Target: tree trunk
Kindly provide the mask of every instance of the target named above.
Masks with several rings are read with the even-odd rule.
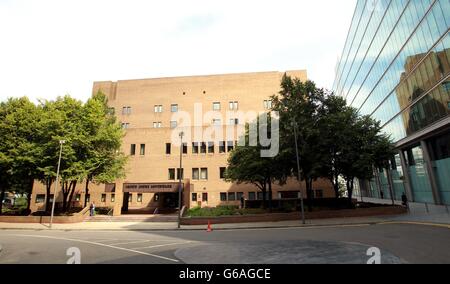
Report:
[[[268,183],[269,187],[269,210],[271,213],[273,208],[272,199],[273,199],[272,192],[272,183],[270,179],[269,181],[269,185]]]
[[[71,181],[71,185],[69,198],[68,202],[69,206],[69,210],[72,206],[71,205],[73,198],[73,197],[77,183],[77,181],[73,181],[72,183]]]
[[[267,184],[265,183],[262,190],[263,196],[263,209],[266,209],[267,207],[266,200],[267,202],[266,194],[267,196]]]
[[[86,208],[88,206],[87,201],[87,197],[89,194],[89,186],[90,180],[88,176],[87,178],[85,188],[85,193],[84,204],[84,208]]]
[[[339,181],[338,177],[336,177],[331,180],[331,181],[333,185],[333,187],[335,194],[335,198],[338,199],[339,199],[340,195],[339,194]]]
[[[5,189],[0,183],[0,215],[2,215],[3,203],[3,202],[5,195]]]
[[[48,178],[46,181],[46,202],[45,211],[48,212],[50,211],[50,201],[51,189],[52,183],[53,183],[51,178]]]
[[[352,206],[353,206],[352,200],[353,198],[353,192],[354,182],[354,178],[350,178],[352,179],[347,180],[347,185],[348,195],[349,205]]]
[[[35,182],[34,178],[30,178],[29,191],[27,195],[27,210],[30,215],[31,211],[31,199],[33,192],[34,184],[34,180]]]
[[[312,204],[313,200],[312,191],[312,179],[310,178],[305,178],[306,188],[308,204],[308,211],[311,212],[312,212]]]

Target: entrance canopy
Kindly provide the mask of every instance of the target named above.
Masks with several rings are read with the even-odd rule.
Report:
[[[174,193],[178,192],[179,183],[142,183],[138,184],[132,183],[134,184],[124,184],[123,191],[125,193]]]

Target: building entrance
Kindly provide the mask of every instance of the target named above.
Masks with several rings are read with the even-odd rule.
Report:
[[[173,214],[179,209],[178,194],[178,183],[159,184],[155,184],[124,184],[124,195],[122,207],[122,214]]]

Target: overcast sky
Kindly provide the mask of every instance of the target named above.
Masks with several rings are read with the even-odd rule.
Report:
[[[331,88],[333,82],[335,65],[342,50],[357,0],[335,1],[331,0],[172,0],[0,0],[0,101],[10,97],[28,96],[34,100],[38,98],[53,99],[60,95],[68,94],[85,101],[91,94],[93,81],[103,81],[189,75],[199,75],[263,71],[282,71],[296,69],[307,69],[309,77],[322,87]]]

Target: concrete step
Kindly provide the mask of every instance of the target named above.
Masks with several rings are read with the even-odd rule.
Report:
[[[91,217],[87,217],[84,222],[156,222],[160,223],[173,222],[177,222],[179,216],[175,215],[132,215],[112,216],[108,216],[96,215],[98,216]]]

